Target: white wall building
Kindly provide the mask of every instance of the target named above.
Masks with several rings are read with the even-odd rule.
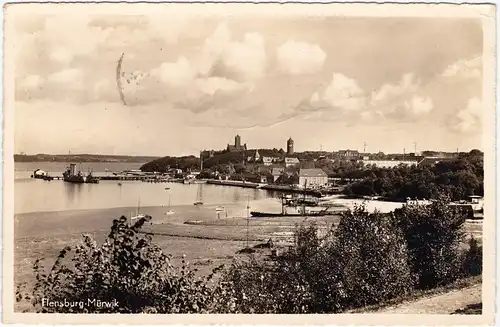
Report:
[[[413,165],[417,165],[418,163],[417,161],[413,160],[365,160],[360,161],[365,165],[371,165],[382,168],[393,168],[398,166],[402,164],[410,166]]]
[[[328,177],[326,173],[321,169],[317,168],[314,168],[310,169],[300,169],[299,172],[299,185],[302,186],[312,187],[315,186],[322,186],[327,185],[328,181]]]

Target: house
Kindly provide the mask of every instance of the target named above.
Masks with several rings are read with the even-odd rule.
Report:
[[[284,163],[285,161],[285,167],[289,167],[294,165],[298,165],[300,162],[298,158],[294,157],[286,157]]]
[[[275,183],[283,173],[284,172],[284,168],[272,168],[271,172],[272,178],[272,182]]]
[[[260,161],[261,157],[259,151],[257,150],[249,150],[246,152],[247,156],[247,162],[256,162]]]
[[[274,163],[275,161],[273,157],[262,157],[262,161],[265,166],[269,166],[272,165],[273,161]]]
[[[299,177],[298,181],[298,185],[303,186],[311,187],[312,186],[323,186],[327,185],[328,181],[328,177],[326,173],[322,169],[316,168],[309,169],[300,169],[298,177]]]
[[[337,152],[337,156],[341,159],[351,160],[352,159],[356,159],[360,157],[360,155],[359,151],[355,150],[340,150]]]

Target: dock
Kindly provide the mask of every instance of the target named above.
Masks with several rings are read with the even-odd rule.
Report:
[[[163,183],[170,182],[172,181],[168,178],[158,178],[147,176],[117,176],[111,175],[113,176],[94,176],[94,178],[100,181],[139,181],[153,183]],[[63,176],[50,176],[49,178],[52,180],[63,180]]]
[[[207,180],[207,184],[227,186],[241,187],[248,188],[269,190],[274,191],[279,191],[289,193],[297,193],[320,197],[323,195],[320,191],[310,189],[306,190],[295,187],[292,185],[282,185],[268,184],[249,182],[244,181],[226,180],[215,180]]]

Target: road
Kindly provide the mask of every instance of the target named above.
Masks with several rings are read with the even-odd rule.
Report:
[[[376,313],[391,314],[449,314],[468,305],[482,302],[481,291],[482,283],[469,287],[443,294],[426,297],[383,309]]]

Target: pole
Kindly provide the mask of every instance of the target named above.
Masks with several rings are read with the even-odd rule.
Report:
[[[247,221],[246,238],[246,247],[248,250],[249,246],[249,207],[250,209],[249,202],[249,198],[247,195]]]
[[[303,208],[302,206],[303,212],[303,214],[306,215],[305,205],[306,201],[304,200],[306,200],[307,184],[307,180],[306,178],[304,185],[303,203]]]

